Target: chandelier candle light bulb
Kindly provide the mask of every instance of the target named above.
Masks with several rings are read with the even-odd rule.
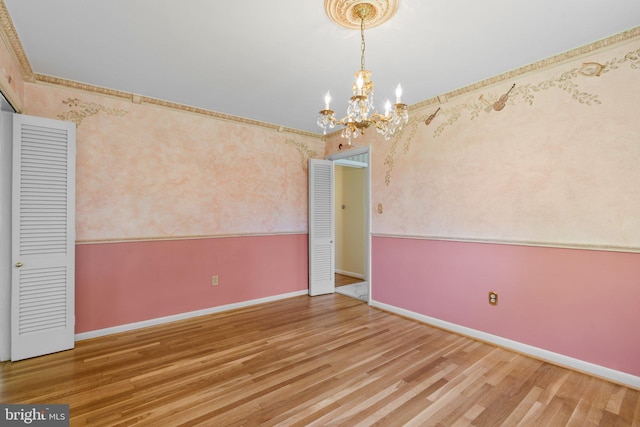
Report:
[[[364,81],[362,76],[359,72],[356,81],[357,93],[355,93],[359,96],[363,95],[362,94],[362,90]]]

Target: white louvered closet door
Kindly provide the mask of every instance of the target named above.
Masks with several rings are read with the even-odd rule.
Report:
[[[68,349],[74,348],[75,220],[75,123],[15,114],[13,122],[12,238],[11,343],[11,360],[18,360]]]
[[[309,295],[313,296],[323,294],[334,293],[335,287],[334,269],[335,265],[334,226],[334,166],[332,161],[313,159],[309,159]]]

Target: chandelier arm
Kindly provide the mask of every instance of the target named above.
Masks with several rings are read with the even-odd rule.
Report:
[[[351,129],[353,131],[357,128],[356,123],[347,116],[339,120],[336,120],[335,123],[337,125],[341,125]]]
[[[369,120],[373,123],[375,124],[376,129],[383,131],[385,131],[389,124],[390,118],[386,116],[379,113],[375,113],[370,116]]]
[[[351,117],[347,116],[339,120],[335,120],[335,124],[337,125],[341,125],[349,127],[352,129],[358,128],[362,127],[361,123],[367,122],[369,121],[368,119],[361,122],[357,122],[352,119]]]
[[[376,129],[383,132],[387,130],[388,126],[388,122],[385,120],[384,122],[374,121],[373,122],[375,125]]]
[[[380,113],[375,113],[370,116],[370,120],[375,121],[388,121],[388,117]]]

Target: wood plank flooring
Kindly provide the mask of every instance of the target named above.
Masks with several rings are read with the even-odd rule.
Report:
[[[311,425],[378,426],[640,426],[640,391],[566,369],[381,311],[348,297],[336,294],[314,297],[302,296],[256,306],[79,342],[74,350],[17,362],[0,364],[0,403],[70,403],[71,425],[114,426],[142,425],[155,426],[306,426]]]
[[[338,273],[335,273],[335,287],[338,287],[361,282],[364,280],[354,277]]]

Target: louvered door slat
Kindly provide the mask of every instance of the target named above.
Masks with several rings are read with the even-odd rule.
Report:
[[[67,190],[68,178],[68,147],[66,142],[67,136],[65,132],[49,132],[41,127],[23,125],[22,129],[21,152],[21,167],[20,171],[21,183],[27,191],[20,199],[20,232],[25,233],[20,240],[20,256],[44,254],[65,254],[68,248],[67,243],[68,194]]]

